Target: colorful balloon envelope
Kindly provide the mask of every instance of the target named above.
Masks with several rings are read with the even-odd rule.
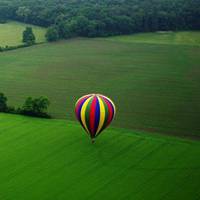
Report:
[[[103,95],[99,94],[89,94],[80,98],[77,102],[75,106],[75,110],[76,116],[78,120],[81,124],[85,130],[90,136],[92,140],[94,143],[94,139],[110,124],[114,117],[116,112],[115,106],[111,99]]]

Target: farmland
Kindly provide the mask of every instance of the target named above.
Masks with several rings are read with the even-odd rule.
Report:
[[[107,38],[108,40],[113,41],[118,41],[130,43],[141,43],[156,44],[183,45],[200,46],[200,35],[199,31],[184,31],[180,32],[164,31],[158,31],[160,32],[146,33],[141,33],[132,35],[128,35],[111,37]]]
[[[200,94],[199,90],[200,86],[200,72],[198,63],[200,63],[200,48],[198,42],[194,44],[193,40],[198,41],[199,33],[187,32],[178,32],[175,37],[183,38],[180,43],[184,41],[184,45],[180,44],[175,44],[170,40],[165,44],[160,44],[161,39],[155,39],[157,34],[147,34],[146,39],[155,41],[151,44],[145,41],[135,42],[134,35],[129,37],[130,42],[124,40],[127,36],[107,38],[88,39],[80,38],[67,40],[54,43],[48,43],[24,49],[20,49],[15,51],[5,52],[0,54],[0,90],[8,96],[10,105],[17,106],[22,105],[26,96],[36,96],[43,95],[49,97],[51,102],[50,111],[53,117],[74,120],[74,104],[79,96],[89,93],[102,93],[111,97],[116,104],[117,108],[117,117],[113,125],[117,127],[121,127],[152,132],[157,132],[191,137],[199,135],[200,131],[199,121],[200,115],[200,103],[199,105]],[[142,33],[140,37],[146,37]],[[172,37],[176,33],[171,33]],[[136,39],[140,36],[136,34]]]
[[[38,200],[85,199],[92,199],[96,200],[105,199],[115,199],[122,200],[126,199],[145,200],[175,200],[179,199],[186,200],[198,200],[200,195],[199,187],[200,185],[200,159],[199,161],[200,147],[199,142],[172,138],[170,137],[147,134],[143,132],[112,128],[106,130],[97,140],[95,144],[91,144],[88,137],[78,123],[62,120],[45,120],[34,118],[4,114],[0,114],[0,149],[1,153],[0,166],[0,198],[6,200],[38,199]]]
[[[44,42],[45,40],[45,35],[46,29],[44,28],[32,25],[30,25],[22,23],[10,21],[10,22],[4,24],[0,24],[0,45],[1,47],[10,46],[14,46],[22,44],[22,34],[26,27],[28,26],[32,27],[34,33],[36,37],[36,42]]]
[[[0,200],[200,200],[200,59],[200,5],[198,0],[158,0],[154,1],[144,0],[27,0],[0,0]]]

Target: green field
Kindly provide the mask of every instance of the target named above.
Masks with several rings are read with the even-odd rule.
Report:
[[[93,145],[78,123],[62,120],[43,120],[35,118],[11,115],[0,114],[0,149],[1,153],[0,166],[0,199],[5,200],[33,200],[61,200],[66,199],[75,200],[79,199],[84,200],[92,199],[94,200],[111,199],[124,200],[179,200],[198,200],[200,196],[200,161],[199,157],[200,153],[200,147],[199,142],[177,139],[164,136],[152,135],[120,129],[115,129],[111,128],[105,131]]]
[[[90,93],[102,93],[112,98],[117,107],[117,118],[113,125],[120,127],[164,133],[191,136],[196,136],[200,134],[200,127],[199,123],[200,113],[200,106],[199,102],[200,98],[200,70],[199,66],[200,60],[200,46],[185,45],[153,44],[113,41],[97,38],[99,39],[74,39],[52,43],[45,44],[23,49],[1,53],[0,56],[0,90],[8,96],[10,105],[18,106],[22,104],[27,96],[34,96],[45,95],[51,100],[50,112],[54,117],[59,118],[74,119],[74,106],[76,99],[83,95]]]
[[[9,46],[15,46],[21,44],[22,44],[22,34],[26,27],[27,26],[29,26],[33,28],[33,33],[35,34],[36,38],[36,42],[44,42],[45,40],[45,35],[46,29],[44,28],[32,25],[25,24],[17,22],[7,22],[9,23],[1,24],[0,25],[0,46],[4,47],[4,46],[8,45]]]
[[[185,31],[179,32],[163,31],[159,31],[161,32],[147,33],[142,33],[131,35],[120,36],[112,37],[108,38],[108,40],[113,41],[118,41],[130,43],[140,43],[159,44],[168,44],[173,45],[171,44],[180,45],[185,45],[200,46],[200,32],[198,31]]]

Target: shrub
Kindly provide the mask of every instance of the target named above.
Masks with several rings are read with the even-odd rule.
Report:
[[[7,22],[6,19],[0,19],[0,24],[5,24]]]
[[[26,27],[26,28],[23,33],[23,42],[26,44],[31,45],[35,44],[35,36],[33,32],[31,27]]]
[[[0,93],[0,112],[6,112],[8,108],[7,103],[7,97],[2,93]]]
[[[57,29],[56,26],[51,26],[53,27],[49,27],[47,31],[45,36],[48,41],[51,42],[55,41],[59,39],[59,34]]]
[[[41,97],[33,99],[32,97],[28,97],[25,102],[21,109],[21,114],[31,116],[37,117],[50,118],[50,116],[47,112],[48,106],[49,108],[50,103],[48,99],[49,98],[43,97]]]
[[[6,112],[6,113],[17,114],[17,109],[16,111],[15,107],[11,106],[8,106]]]

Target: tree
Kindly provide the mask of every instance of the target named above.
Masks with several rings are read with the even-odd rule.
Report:
[[[133,21],[130,17],[123,15],[116,17],[116,25],[117,29],[120,34],[128,34],[134,31],[134,25]]]
[[[88,30],[89,22],[88,18],[87,18],[83,16],[79,16],[75,18],[74,29],[74,31],[77,35],[82,36],[88,36]]]
[[[6,112],[8,108],[7,103],[7,97],[2,93],[0,93],[0,112]]]
[[[33,32],[31,27],[26,27],[25,31],[23,33],[23,42],[27,44],[28,45],[33,45],[35,42],[35,36]]]
[[[16,15],[20,18],[25,22],[26,22],[28,17],[31,13],[31,10],[28,8],[24,6],[23,7],[19,7],[17,11],[16,10]]]
[[[56,26],[53,26],[49,27],[47,31],[45,36],[48,41],[51,42],[55,41],[59,39],[59,33]]]
[[[25,115],[40,117],[51,117],[47,114],[47,110],[50,104],[49,99],[45,97],[41,97],[33,99],[32,97],[28,97],[25,102],[21,110],[21,113]]]

